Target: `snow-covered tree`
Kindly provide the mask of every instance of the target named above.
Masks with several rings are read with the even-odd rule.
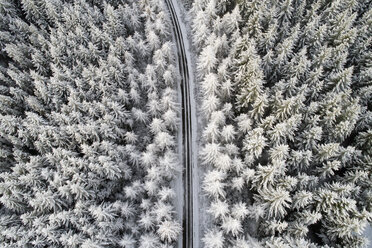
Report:
[[[110,1],[103,3],[96,1],[37,1],[31,0],[15,2],[6,0],[0,3],[0,51],[0,131],[0,196],[1,206],[0,243],[5,247],[158,247],[172,244],[175,240],[169,236],[161,239],[155,230],[161,222],[168,221],[174,224],[173,232],[180,233],[179,225],[174,221],[172,207],[169,203],[174,195],[167,189],[178,165],[174,144],[174,138],[178,124],[178,109],[175,87],[176,76],[174,54],[170,32],[161,28],[170,29],[165,3],[160,2]],[[155,204],[159,194],[163,205]],[[149,209],[158,209],[154,213]]]
[[[205,234],[203,238],[203,242],[206,248],[221,248],[224,246],[224,242],[225,240],[221,231],[215,230],[210,230]]]

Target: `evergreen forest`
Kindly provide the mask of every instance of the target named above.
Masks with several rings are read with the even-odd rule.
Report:
[[[18,0],[0,0],[0,248],[265,248],[367,248],[372,238],[365,235],[372,222],[372,2],[368,0]],[[195,117],[190,115],[195,107]]]

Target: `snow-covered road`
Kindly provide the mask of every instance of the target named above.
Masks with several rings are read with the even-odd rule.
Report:
[[[181,135],[182,143],[182,149],[179,151],[182,152],[183,170],[182,184],[183,188],[181,191],[184,197],[182,203],[182,215],[183,229],[182,242],[179,243],[179,247],[195,248],[199,247],[199,213],[198,208],[199,190],[200,190],[197,164],[196,119],[196,108],[194,92],[194,83],[192,69],[190,62],[191,60],[189,51],[190,45],[189,41],[187,37],[185,25],[180,18],[181,12],[176,0],[166,0],[173,26],[174,35],[177,47],[178,63],[181,79],[179,89],[181,94],[182,114],[182,131]],[[176,209],[180,210],[180,205]]]

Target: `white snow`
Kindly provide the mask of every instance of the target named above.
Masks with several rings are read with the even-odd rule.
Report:
[[[368,238],[369,242],[369,244],[367,248],[372,248],[372,226],[371,224],[367,226],[364,232],[364,235]]]
[[[172,0],[177,16],[183,37],[183,42],[185,47],[186,57],[188,63],[190,94],[190,102],[192,137],[192,144],[193,152],[192,150],[193,182],[193,236],[194,238],[193,243],[193,247],[196,248],[200,247],[199,243],[201,238],[200,233],[199,223],[202,223],[201,217],[203,217],[199,215],[199,201],[200,191],[199,180],[200,172],[198,164],[198,156],[197,127],[196,104],[195,98],[196,100],[195,88],[193,64],[191,45],[188,38],[188,34],[184,18],[185,9],[184,11],[182,4],[175,0]]]

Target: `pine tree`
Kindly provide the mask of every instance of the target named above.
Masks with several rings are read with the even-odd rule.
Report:
[[[224,238],[222,232],[217,230],[211,230],[207,232],[203,239],[203,242],[206,248],[222,248],[224,244]]]
[[[175,241],[177,238],[181,230],[181,225],[174,221],[165,221],[159,224],[159,228],[157,231],[157,232],[162,240],[166,240],[169,242]]]
[[[174,89],[163,89],[163,79],[160,71],[154,73],[149,69],[169,70],[168,84],[175,79],[173,51],[169,46],[170,38],[169,33],[156,29],[169,25],[165,19],[165,5],[150,10],[159,17],[156,22],[145,17],[144,9],[134,2],[119,3],[112,1],[102,4],[95,1],[72,3],[54,1],[23,1],[19,4],[4,1],[0,4],[2,37],[0,42],[2,63],[0,76],[3,85],[0,92],[1,118],[0,122],[1,136],[1,198],[3,215],[15,218],[12,222],[2,224],[0,229],[1,243],[6,246],[39,247],[78,247],[126,246],[158,247],[161,243],[154,232],[142,237],[141,232],[150,227],[152,232],[162,218],[173,221],[172,209],[166,205],[167,216],[159,213],[157,219],[153,212],[154,224],[141,226],[136,224],[140,218],[140,212],[136,210],[140,205],[147,209],[151,208],[158,193],[165,202],[173,196],[165,187],[177,164],[174,154],[173,136],[177,126],[177,107]],[[156,173],[158,168],[151,164],[160,162],[165,173]],[[172,243],[174,239],[164,239],[164,243]],[[162,146],[165,151],[160,151],[156,145]],[[138,199],[145,198],[142,205]],[[148,85],[141,85],[147,79]],[[145,101],[154,106],[146,106]],[[152,123],[151,128],[145,126]]]

